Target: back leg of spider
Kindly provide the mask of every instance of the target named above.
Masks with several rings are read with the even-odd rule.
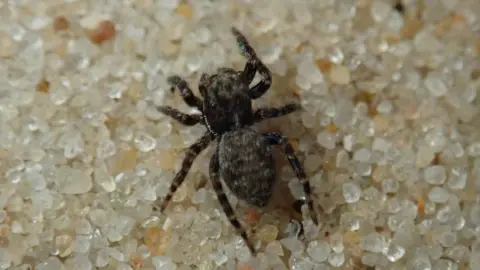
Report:
[[[195,96],[193,92],[188,85],[188,84],[185,80],[178,76],[174,75],[167,78],[167,82],[171,85],[172,89],[171,87],[172,93],[176,89],[178,89],[185,103],[191,107],[194,107],[201,111],[202,111],[202,100],[196,96]]]
[[[225,193],[220,180],[219,169],[219,161],[217,152],[215,152],[211,158],[209,170],[210,170],[210,179],[214,190],[216,194],[220,204],[223,210],[229,221],[235,229],[239,235],[243,238],[247,246],[253,255],[257,254],[252,243],[248,237],[246,231],[237,218],[235,214],[233,209],[230,204]]]
[[[188,148],[186,155],[182,163],[180,171],[176,174],[169,188],[169,190],[166,196],[161,203],[159,207],[159,211],[162,212],[165,210],[168,205],[174,194],[183,182],[191,167],[193,162],[200,152],[202,152],[208,146],[211,141],[211,137],[210,133],[207,133],[203,136]]]
[[[239,30],[232,26],[231,30],[236,39],[238,47],[240,48],[242,54],[247,58],[247,62],[244,69],[243,74],[246,80],[250,83],[253,81],[255,74],[258,71],[262,78],[260,82],[259,82],[249,90],[249,95],[251,99],[256,99],[260,97],[270,88],[272,81],[271,72],[257,56],[256,53],[249,43],[245,37]]]
[[[198,114],[186,114],[179,111],[171,107],[167,106],[161,106],[157,107],[157,110],[165,115],[170,117],[175,120],[184,125],[191,126],[195,125],[199,123],[203,123],[202,120],[202,116]]]
[[[313,222],[318,226],[318,221],[313,203],[313,196],[310,184],[302,167],[299,161],[294,152],[292,145],[288,141],[288,139],[276,133],[268,133],[263,135],[268,139],[271,144],[278,145],[282,146],[285,153],[291,166],[303,187],[305,194],[306,198],[306,202]]]

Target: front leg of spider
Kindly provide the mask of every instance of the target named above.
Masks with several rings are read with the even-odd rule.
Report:
[[[180,171],[176,174],[169,188],[169,190],[166,196],[160,204],[159,211],[162,212],[165,210],[174,194],[183,182],[191,167],[194,161],[200,152],[207,148],[210,143],[212,138],[210,133],[207,133],[203,136],[188,148],[186,155],[182,163]]]
[[[253,81],[255,74],[258,71],[262,78],[258,83],[249,90],[249,95],[251,99],[256,99],[262,96],[271,86],[272,80],[271,72],[257,56],[254,49],[251,46],[246,38],[239,30],[232,26],[231,30],[236,39],[238,46],[243,56],[247,58],[247,62],[243,71],[243,75],[247,82],[250,83]]]
[[[254,116],[254,122],[257,123],[267,119],[279,117],[284,116],[299,110],[301,109],[301,106],[297,104],[291,103],[278,108],[259,108],[255,111]]]
[[[293,148],[286,138],[276,133],[268,133],[264,135],[266,139],[273,145],[278,145],[282,146],[285,153],[291,166],[303,187],[306,197],[306,202],[313,222],[318,226],[318,221],[313,203],[313,196],[310,184],[302,167],[299,161],[294,152]]]
[[[187,126],[193,126],[199,123],[203,124],[202,119],[203,121],[202,115],[196,114],[186,114],[179,111],[169,106],[160,106],[156,108],[158,109],[157,110],[165,115],[170,117],[180,123]]]
[[[246,231],[237,218],[232,207],[229,202],[222,186],[220,179],[219,171],[220,169],[218,155],[216,151],[211,158],[209,170],[210,170],[210,179],[214,190],[217,196],[219,202],[223,210],[229,221],[238,233],[244,240],[251,253],[255,256],[256,252],[252,243],[248,237]]]
[[[167,82],[171,85],[171,89],[172,93],[176,89],[178,89],[184,101],[188,106],[197,108],[198,110],[202,111],[202,100],[196,96],[195,96],[193,92],[188,85],[188,84],[185,80],[180,77],[175,75],[176,76],[171,76],[167,78]]]

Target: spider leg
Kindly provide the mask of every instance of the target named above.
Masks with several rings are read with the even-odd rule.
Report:
[[[282,116],[286,115],[301,109],[301,106],[297,104],[291,103],[278,108],[258,108],[254,113],[254,122],[260,122],[266,119],[279,117]]]
[[[193,162],[200,152],[202,152],[208,146],[212,139],[211,134],[207,132],[207,133],[198,140],[188,148],[186,155],[182,163],[181,169],[175,176],[169,188],[168,193],[161,203],[159,209],[161,213],[165,210],[174,194],[178,188],[183,182],[190,169]]]
[[[247,58],[247,62],[244,69],[243,75],[249,84],[253,81],[255,74],[258,71],[262,78],[259,83],[258,83],[249,90],[249,95],[251,99],[256,99],[262,96],[271,86],[272,80],[271,72],[257,56],[256,53],[249,43],[245,36],[237,29],[232,26],[231,30],[236,39],[238,47],[240,48],[242,54]]]
[[[284,137],[277,133],[268,133],[264,134],[265,138],[272,144],[280,145],[282,146],[291,166],[295,172],[296,175],[299,179],[303,187],[306,197],[306,202],[312,219],[315,224],[318,225],[318,221],[313,203],[313,196],[310,184],[302,167],[297,157],[296,156],[292,146],[288,141],[288,139]]]
[[[247,235],[246,231],[240,223],[236,216],[232,207],[230,204],[224,191],[220,180],[219,169],[219,161],[217,152],[215,152],[211,158],[209,170],[210,170],[210,177],[212,184],[214,190],[216,194],[220,204],[223,210],[229,221],[235,229],[241,236],[244,240],[247,246],[253,255],[257,254],[252,243],[249,239]]]
[[[202,101],[200,98],[196,97],[192,91],[189,87],[187,82],[183,79],[181,77],[174,75],[176,76],[171,76],[167,78],[168,83],[170,84],[172,88],[171,89],[172,93],[176,89],[178,89],[183,99],[186,104],[192,107],[196,107],[198,110],[202,111]]]
[[[196,114],[186,114],[179,111],[171,107],[167,106],[160,106],[156,108],[158,109],[157,110],[165,115],[170,117],[182,124],[189,126],[192,126],[202,122],[203,125],[203,119],[202,115]]]

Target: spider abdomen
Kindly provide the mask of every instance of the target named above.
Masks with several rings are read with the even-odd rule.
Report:
[[[220,166],[220,173],[227,187],[239,198],[256,207],[262,207],[266,205],[271,197],[276,175],[275,174],[275,165],[271,150],[271,147],[264,137],[250,128],[246,128],[223,134],[219,142],[218,149],[218,154]]]

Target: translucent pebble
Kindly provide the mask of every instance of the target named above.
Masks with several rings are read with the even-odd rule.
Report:
[[[390,143],[386,140],[382,138],[378,137],[375,137],[372,144],[372,150],[374,151],[385,152],[389,149],[390,145]]]
[[[284,254],[282,246],[280,242],[275,240],[267,244],[267,245],[265,248],[265,252],[268,253],[274,254],[279,256],[283,256]]]
[[[470,219],[473,224],[477,226],[479,226],[480,224],[480,205],[478,204],[476,204],[471,208],[470,213]]]
[[[66,270],[66,269],[61,261],[56,257],[52,256],[40,263],[35,266],[35,269],[40,270]],[[1,254],[0,256],[1,258]]]
[[[89,217],[92,223],[97,226],[100,227],[104,227],[107,223],[108,219],[107,218],[107,213],[105,210],[99,209],[94,209],[89,213]]]
[[[447,257],[457,261],[461,261],[468,257],[470,255],[470,251],[469,248],[463,245],[460,245],[458,244],[454,246],[447,249],[445,253]]]
[[[336,137],[332,134],[326,131],[321,131],[323,132],[318,133],[317,138],[317,143],[323,147],[327,149],[334,149],[336,145]]]
[[[455,269],[453,270],[458,270],[458,266],[457,263],[451,260],[447,259],[441,259],[439,260],[434,262],[433,267],[433,269],[444,270],[450,270]]]
[[[451,222],[452,228],[455,231],[459,231],[463,229],[465,225],[466,221],[465,217],[461,216],[456,219],[455,219]]]
[[[102,167],[98,168],[95,168],[93,175],[95,183],[97,184],[107,192],[113,192],[116,188],[116,183],[113,178],[107,170],[106,168]]]
[[[298,236],[302,228],[302,226],[300,222],[294,219],[292,219],[288,224],[285,229],[282,235],[286,238],[294,237]]]
[[[222,252],[220,251],[219,251],[209,254],[209,258],[214,261],[217,267],[219,267],[227,262],[228,259],[226,255]]]
[[[448,191],[445,188],[441,187],[433,187],[428,194],[428,197],[430,201],[437,203],[444,203],[449,199],[449,195]]]
[[[424,31],[420,31],[415,37],[413,41],[415,47],[417,51],[430,53],[434,52],[438,50],[442,47],[442,45],[438,39],[430,32],[426,29]]]
[[[350,73],[347,67],[339,65],[335,65],[331,68],[330,73],[330,78],[333,83],[341,85],[345,85],[349,84],[350,80]]]
[[[471,254],[469,262],[470,269],[480,269],[480,252],[476,252]]]
[[[308,83],[313,84],[318,84],[324,81],[323,75],[315,64],[310,60],[312,59],[307,58],[300,62],[300,63],[297,68],[297,74],[302,77],[306,79]]]
[[[57,189],[61,192],[67,194],[82,194],[87,192],[91,189],[93,185],[91,176],[88,172],[77,169],[73,169],[66,167],[62,167],[57,170],[57,179],[56,181],[57,185]]]
[[[342,63],[344,59],[344,54],[339,46],[332,46],[325,50],[328,60],[330,60],[332,63],[337,64],[337,65]]]
[[[353,146],[355,143],[355,136],[350,134],[345,136],[344,135],[343,142],[344,149],[348,151],[352,151]]]
[[[434,185],[442,185],[446,180],[446,172],[444,166],[440,165],[433,165],[424,169],[424,178],[427,183]]]
[[[469,156],[476,157],[480,156],[480,142],[475,142],[471,144],[470,144],[467,149],[467,152]]]
[[[440,152],[443,150],[447,143],[447,138],[446,138],[444,130],[441,128],[433,128],[427,132],[424,139],[428,147],[429,147],[435,152]]]
[[[416,155],[416,166],[419,168],[423,168],[427,166],[431,163],[435,156],[435,153],[432,148],[429,147],[425,145],[423,145],[419,147],[419,148]]]
[[[382,182],[382,187],[384,192],[387,193],[395,193],[399,190],[400,186],[397,180],[392,178],[388,178],[383,181]]]
[[[8,216],[6,211],[4,210],[0,210],[0,223],[2,223],[7,219],[7,215]]]
[[[354,203],[358,201],[360,199],[361,195],[361,190],[356,184],[350,183],[344,183],[343,186],[343,194],[344,198],[347,203]]]
[[[381,113],[382,114],[390,114],[392,112],[393,108],[392,102],[389,100],[383,100],[378,104],[377,108],[377,112]]]
[[[9,57],[15,52],[16,48],[15,44],[12,38],[7,34],[3,31],[1,31],[0,34],[0,58],[4,58]]]
[[[434,243],[426,245],[425,249],[426,253],[427,254],[429,255],[431,259],[435,260],[439,259],[442,255],[443,253],[443,249],[441,245],[436,243]]]
[[[198,190],[197,191],[193,196],[191,200],[193,204],[201,204],[205,201],[207,194],[207,192],[205,188],[202,188]]]
[[[101,142],[97,148],[97,157],[100,159],[105,159],[115,155],[116,151],[116,147],[114,142],[111,140],[103,140],[105,141]]]
[[[107,252],[111,258],[112,258],[119,262],[122,262],[126,260],[126,256],[117,248],[119,247],[108,247],[107,250]]]
[[[138,131],[135,135],[134,140],[134,144],[137,149],[142,152],[149,152],[156,148],[157,142],[154,138],[145,132],[143,131]]]
[[[92,227],[89,221],[85,219],[80,219],[76,222],[75,223],[75,232],[78,234],[82,234],[87,235],[92,233]]]
[[[221,225],[217,222],[212,222],[214,221],[210,222],[205,225],[203,233],[204,233],[206,237],[213,239],[218,239],[221,235],[222,231],[221,229]]]
[[[428,256],[420,255],[410,259],[410,260],[408,263],[407,269],[416,270],[433,270],[431,262]]]
[[[25,232],[24,227],[20,221],[16,220],[15,219],[12,223],[11,227],[11,231],[16,234],[21,234]]]
[[[30,187],[35,190],[39,191],[45,189],[46,185],[46,181],[45,178],[41,172],[33,171],[29,172],[26,172],[25,175],[26,181],[27,179],[30,183]]]
[[[384,252],[384,254],[388,259],[390,262],[394,262],[400,259],[404,256],[405,252],[405,248],[402,247],[402,246],[392,243]]]
[[[330,245],[332,249],[335,253],[341,253],[344,251],[343,236],[343,235],[338,232],[334,232],[330,237]]]
[[[257,233],[257,238],[267,243],[269,243],[273,241],[277,238],[278,233],[278,229],[276,226],[268,224],[266,224],[261,227]]]
[[[372,186],[370,187],[369,187],[363,191],[363,196],[366,201],[370,201],[377,202],[380,200],[381,196],[380,192],[374,187]]]
[[[290,269],[296,269],[303,270],[312,269],[314,265],[314,263],[310,260],[309,259],[302,256],[290,256],[289,261],[288,259],[288,264],[290,267]],[[323,264],[320,264],[319,267],[323,266]]]
[[[285,238],[280,240],[280,242],[282,245],[293,253],[300,253],[304,250],[304,246],[302,242],[296,237],[288,237],[290,238]]]
[[[370,13],[375,22],[378,23],[383,22],[389,15],[392,10],[392,6],[383,1],[379,0],[375,0],[372,5]]]
[[[337,154],[335,164],[337,168],[347,168],[347,167],[349,164],[349,154],[344,150],[340,150]]]
[[[379,259],[380,259],[378,254],[365,252],[362,256],[361,259],[362,264],[367,265],[365,266],[370,266],[372,267],[379,263]]]
[[[102,249],[98,251],[97,256],[95,262],[95,266],[98,267],[104,267],[108,265],[109,261],[109,255],[107,251],[107,249]]]
[[[170,257],[164,256],[154,256],[156,257],[152,257],[152,262],[156,270],[176,270],[177,268],[176,264],[174,263]]]
[[[128,235],[131,231],[133,228],[135,224],[135,220],[128,216],[122,215],[118,217],[115,222],[115,229],[119,234],[124,235]]]
[[[329,255],[331,251],[330,245],[326,242],[316,240],[318,241],[313,241],[308,244],[306,251],[307,253],[314,261],[319,262],[323,262],[327,260]]]
[[[72,252],[85,253],[86,253],[89,251],[91,244],[91,239],[89,236],[83,235],[77,235],[73,241],[72,244]]]
[[[345,227],[346,230],[353,231],[357,231],[360,227],[360,218],[351,214],[347,213],[346,214],[342,214],[341,217],[340,221],[342,226]]]
[[[354,154],[353,159],[359,162],[370,162],[372,154],[370,150],[365,148],[361,148],[357,150],[356,150]]]
[[[7,248],[0,248],[0,269],[9,269],[10,266],[12,262],[10,256],[10,255]],[[46,270],[48,268],[42,268]]]
[[[65,157],[70,159],[75,157],[78,155],[82,154],[84,151],[85,144],[83,139],[81,135],[80,134],[76,134],[72,136],[68,135],[65,135],[70,137],[66,138],[65,136],[63,143],[64,147],[64,155]]]
[[[31,199],[33,204],[40,209],[45,210],[50,210],[53,206],[53,199],[54,199],[50,191],[46,190],[40,190],[42,191],[32,192],[31,195]]]
[[[447,85],[445,83],[440,73],[436,72],[430,72],[427,76],[425,80],[425,85],[426,87],[434,97],[440,97],[446,94],[448,91]]]
[[[454,157],[459,158],[463,157],[465,153],[465,152],[464,148],[462,144],[458,142],[454,142],[456,143],[451,144],[450,148],[451,148],[450,150],[452,153]]]
[[[289,180],[288,186],[293,197],[297,200],[305,200],[305,193],[303,189],[303,187],[300,183],[300,181],[296,178],[290,181]]]
[[[180,2],[179,0],[163,0],[158,2],[158,6],[164,8],[169,9],[173,9],[177,8]]]
[[[363,250],[369,251],[375,253],[385,252],[384,251],[387,246],[386,238],[378,233],[374,232],[367,235],[361,237],[359,245]]]
[[[87,255],[81,254],[76,254],[65,262],[66,269],[85,270],[94,270],[93,265]]]
[[[341,267],[345,262],[345,257],[344,253],[331,253],[329,256],[328,261],[332,266],[338,268],[336,267]]]
[[[461,190],[465,188],[467,181],[468,176],[468,172],[465,169],[461,168],[452,168],[450,172],[450,175],[447,184],[450,189],[455,190]]]
[[[455,245],[457,241],[457,235],[455,232],[447,231],[442,233],[441,233],[439,237],[439,242],[442,246],[447,247],[451,247]]]

